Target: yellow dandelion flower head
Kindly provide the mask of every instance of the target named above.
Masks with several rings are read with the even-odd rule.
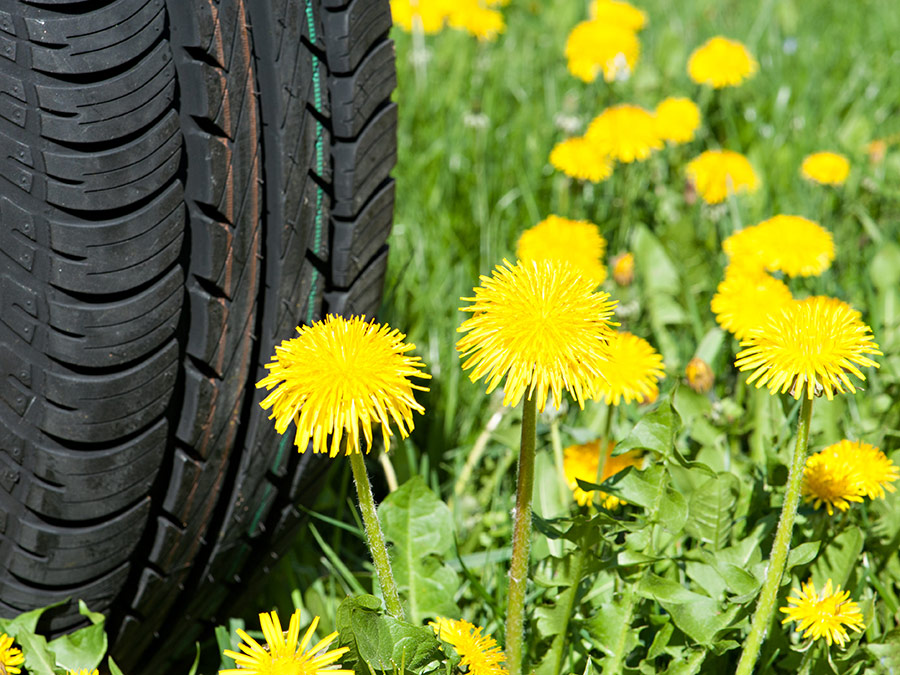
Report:
[[[587,443],[570,446],[564,450],[563,469],[566,481],[573,492],[573,498],[581,507],[590,504],[594,497],[594,491],[585,491],[578,484],[578,480],[591,483],[597,483],[598,464],[601,449],[605,444],[605,458],[602,476],[600,478],[600,483],[630,466],[641,467],[644,461],[640,450],[632,450],[616,456],[611,455],[615,447],[614,441],[603,444],[602,440],[598,439]],[[611,511],[624,502],[614,495],[599,491],[598,498],[604,508]]]
[[[764,324],[751,330],[741,345],[747,347],[737,354],[735,364],[741,371],[752,370],[748,383],[756,382],[756,388],[766,385],[773,394],[789,391],[796,400],[804,393],[810,399],[823,392],[830,401],[836,392],[844,393],[845,389],[855,394],[856,389],[848,374],[852,374],[861,380],[866,380],[859,367],[879,367],[868,355],[881,355],[868,326],[859,321],[851,310],[845,307],[823,303],[803,303],[795,302],[780,311],[771,313]]]
[[[502,665],[506,660],[506,656],[493,637],[489,634],[482,635],[483,628],[464,620],[457,620],[441,617],[437,617],[435,622],[429,623],[441,641],[451,644],[461,659],[461,665],[467,667],[469,675],[506,675],[507,669]]]
[[[804,304],[816,305],[821,304],[830,307],[841,308],[847,312],[857,321],[862,321],[862,313],[844,301],[830,296],[811,296],[797,301]]]
[[[689,58],[687,67],[689,75],[695,83],[709,85],[716,89],[728,86],[737,86],[757,72],[758,64],[754,57],[742,43],[717,35],[693,51]]]
[[[416,27],[426,34],[433,34],[441,31],[449,15],[449,5],[447,0],[389,0],[393,23],[409,33]]]
[[[645,12],[622,0],[595,0],[590,4],[589,15],[591,19],[634,31],[639,31],[647,25],[648,18]]]
[[[817,592],[814,584],[811,579],[801,585],[803,590],[791,589],[794,594],[786,599],[790,606],[779,609],[787,615],[782,624],[794,621],[798,623],[797,629],[803,632],[803,637],[817,640],[824,637],[829,646],[836,642],[842,647],[849,639],[847,628],[861,633],[865,628],[861,611],[856,602],[850,599],[849,591],[842,591],[839,585],[834,587],[830,577],[821,592]]]
[[[701,116],[699,108],[692,100],[682,97],[669,97],[660,102],[655,109],[656,129],[658,135],[662,140],[677,144],[684,143],[691,141],[700,125]]]
[[[843,452],[854,452],[859,474],[860,488],[862,494],[870,499],[885,498],[885,491],[894,492],[897,488],[891,484],[900,478],[900,468],[891,461],[879,448],[867,443],[844,440],[839,445],[845,444],[848,449]]]
[[[5,633],[0,633],[0,665],[4,666],[7,673],[14,675],[18,675],[22,670],[17,667],[24,663],[24,656],[21,650],[13,647],[13,638]]]
[[[296,423],[295,443],[302,454],[312,438],[314,452],[337,456],[345,431],[347,436],[346,453],[360,452],[360,426],[366,443],[366,453],[372,447],[372,422],[380,423],[385,447],[389,450],[392,420],[404,439],[413,428],[412,411],[425,411],[414,399],[412,390],[428,390],[410,382],[411,377],[427,379],[431,376],[420,371],[423,365],[419,357],[406,355],[415,345],[403,342],[405,335],[385,325],[369,322],[359,316],[346,319],[330,314],[324,321],[296,328],[299,335],[276,346],[274,360],[265,366],[270,373],[255,386],[272,390],[260,404],[263,409],[271,408],[276,430],[283,435],[292,421]],[[328,449],[328,434],[333,437]]]
[[[605,252],[606,242],[595,224],[581,220],[571,220],[554,215],[550,215],[533,227],[523,232],[517,244],[517,257],[524,262],[544,260],[562,260],[567,262],[597,286],[605,280],[607,272],[602,260]]]
[[[709,364],[701,358],[695,356],[690,360],[685,369],[685,374],[689,387],[694,391],[698,393],[707,393],[711,389],[714,382],[714,374]]]
[[[448,16],[449,25],[454,28],[466,31],[480,40],[488,41],[493,40],[506,29],[502,13],[483,5],[477,0],[456,0],[451,6]]]
[[[300,609],[291,616],[287,633],[283,631],[277,612],[259,614],[261,628],[266,644],[261,645],[240,628],[236,631],[243,641],[239,646],[241,653],[224,649],[224,654],[234,660],[238,668],[221,670],[218,675],[352,675],[353,671],[337,669],[336,662],[348,651],[348,647],[331,650],[326,649],[339,636],[336,631],[309,647],[320,617],[315,617],[298,645],[300,633]]]
[[[654,397],[658,389],[657,382],[665,376],[662,356],[644,339],[627,332],[616,332],[610,338],[608,344],[608,361],[603,365],[597,387],[600,394],[608,404],[619,405],[623,398],[626,403],[637,400]]]
[[[561,406],[561,391],[568,390],[582,408],[585,398],[596,398],[595,384],[606,363],[607,341],[613,333],[611,318],[615,304],[606,292],[594,292],[595,284],[565,262],[549,260],[511,263],[505,260],[493,270],[492,277],[482,276],[480,286],[474,289],[474,297],[463,299],[473,304],[460,309],[473,315],[458,328],[458,332],[467,333],[455,345],[462,358],[468,357],[462,366],[464,370],[473,368],[469,377],[474,382],[486,376],[488,394],[506,377],[503,405],[516,406],[527,390],[529,398],[536,396],[537,409],[544,410],[549,390],[555,407]]]
[[[755,192],[759,186],[759,179],[747,158],[739,153],[725,150],[710,150],[704,152],[687,164],[686,173],[703,199],[710,204],[717,204],[724,201],[729,193],[734,194],[742,192]]]
[[[613,166],[609,156],[603,153],[593,144],[584,137],[573,137],[556,144],[551,151],[549,159],[551,164],[558,170],[571,177],[596,183],[607,179],[612,174]]]
[[[638,106],[627,104],[620,104],[606,109],[590,123],[585,137],[602,152],[613,158],[626,163],[646,159],[655,150],[662,149],[663,143],[657,133],[655,119],[652,113]]]
[[[618,285],[627,286],[633,282],[634,278],[635,261],[632,252],[626,252],[615,257],[611,262],[613,270],[612,273],[613,278]]]
[[[87,669],[81,669],[76,671],[74,670],[67,670],[67,675],[99,675],[98,669],[89,670]]]
[[[829,268],[835,256],[835,248],[832,234],[816,222],[800,216],[779,214],[754,226],[745,228],[727,238],[723,243],[723,248],[731,259],[750,261],[771,271],[779,271],[791,277],[804,276],[817,276]]]
[[[832,152],[817,152],[804,158],[800,170],[803,177],[809,180],[826,185],[840,185],[844,183],[849,173],[850,167],[848,159],[843,155]]]
[[[747,338],[752,330],[764,324],[770,313],[779,311],[794,302],[791,292],[783,282],[760,271],[755,272],[739,266],[729,265],[726,269],[725,278],[718,286],[710,305],[718,324],[725,330],[733,334],[736,339],[743,340]]]
[[[600,21],[585,21],[576,25],[568,36],[565,48],[568,69],[573,75],[586,82],[593,82],[601,72],[606,82],[627,79],[636,66],[640,51],[640,44],[636,33],[632,30]]]
[[[847,511],[851,502],[862,502],[861,488],[855,458],[842,451],[836,444],[808,457],[804,470],[802,491],[805,503],[813,502],[813,507],[818,510],[823,504],[829,516],[833,515],[835,508],[841,511]]]

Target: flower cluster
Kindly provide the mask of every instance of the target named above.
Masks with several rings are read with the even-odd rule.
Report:
[[[393,23],[407,31],[420,30],[427,35],[439,32],[446,26],[465,31],[481,40],[493,40],[506,29],[503,15],[492,7],[504,3],[500,0],[391,0],[390,4]]]

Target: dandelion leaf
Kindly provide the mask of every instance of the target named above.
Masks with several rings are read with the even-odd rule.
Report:
[[[689,535],[717,550],[723,549],[728,544],[734,521],[734,514],[740,492],[739,481],[732,473],[722,472],[702,483],[692,494],[689,503],[689,511],[690,515],[685,528]]]
[[[675,435],[681,426],[681,420],[679,414],[673,408],[670,401],[667,397],[660,402],[658,406],[643,416],[624,440],[616,446],[614,454],[618,455],[636,448],[648,450],[667,458],[671,453],[674,446]]]
[[[846,588],[851,574],[858,568],[864,541],[864,535],[858,527],[849,527],[831,540],[818,557],[812,567],[811,576],[817,588],[823,587],[827,579],[831,578],[834,584]]]

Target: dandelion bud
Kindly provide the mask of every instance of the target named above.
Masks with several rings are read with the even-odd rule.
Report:
[[[612,275],[616,283],[621,286],[628,286],[634,281],[634,258],[631,252],[617,255],[611,262],[613,270]]]
[[[698,393],[706,393],[711,389],[714,382],[714,374],[709,365],[703,360],[698,357],[693,357],[686,367],[685,372],[687,378],[688,384],[692,390]]]

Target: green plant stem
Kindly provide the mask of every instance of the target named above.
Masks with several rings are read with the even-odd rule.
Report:
[[[603,479],[608,445],[611,440],[612,433],[613,419],[616,408],[611,404],[606,404],[606,418],[604,424],[604,430],[599,443],[596,482],[598,485],[602,483]],[[594,496],[597,502],[602,503],[603,499],[599,496],[599,490]]]
[[[534,468],[536,437],[536,399],[526,398],[523,405],[523,413],[514,520],[505,634],[507,663],[509,675],[521,675],[522,671],[524,638],[524,611],[531,532],[531,513],[534,477]]]
[[[571,501],[571,492],[565,475],[564,462],[564,452],[562,445],[559,429],[559,417],[554,417],[550,425],[550,429],[551,443],[554,456],[554,461],[558,476],[559,491],[560,497],[560,504],[565,505]]]
[[[572,583],[558,598],[557,605],[563,609],[562,614],[563,620],[559,631],[554,637],[549,651],[548,658],[552,666],[551,672],[555,675],[560,675],[564,659],[566,638],[569,620],[573,613],[579,585],[582,577],[586,561],[586,552],[583,547],[577,546],[570,555],[570,576]]]
[[[362,454],[354,451],[350,456],[351,467],[356,487],[369,549],[371,554],[388,612],[393,616],[400,619],[404,618],[403,610],[399,597],[398,589],[392,573],[383,533],[379,523],[370,483]]]
[[[776,606],[778,591],[789,552],[793,527],[799,501],[803,474],[806,458],[812,407],[812,400],[804,394],[799,417],[797,440],[790,468],[785,496],[779,521],[761,594],[751,623],[751,627],[735,675],[751,675],[759,655],[761,646]]]

